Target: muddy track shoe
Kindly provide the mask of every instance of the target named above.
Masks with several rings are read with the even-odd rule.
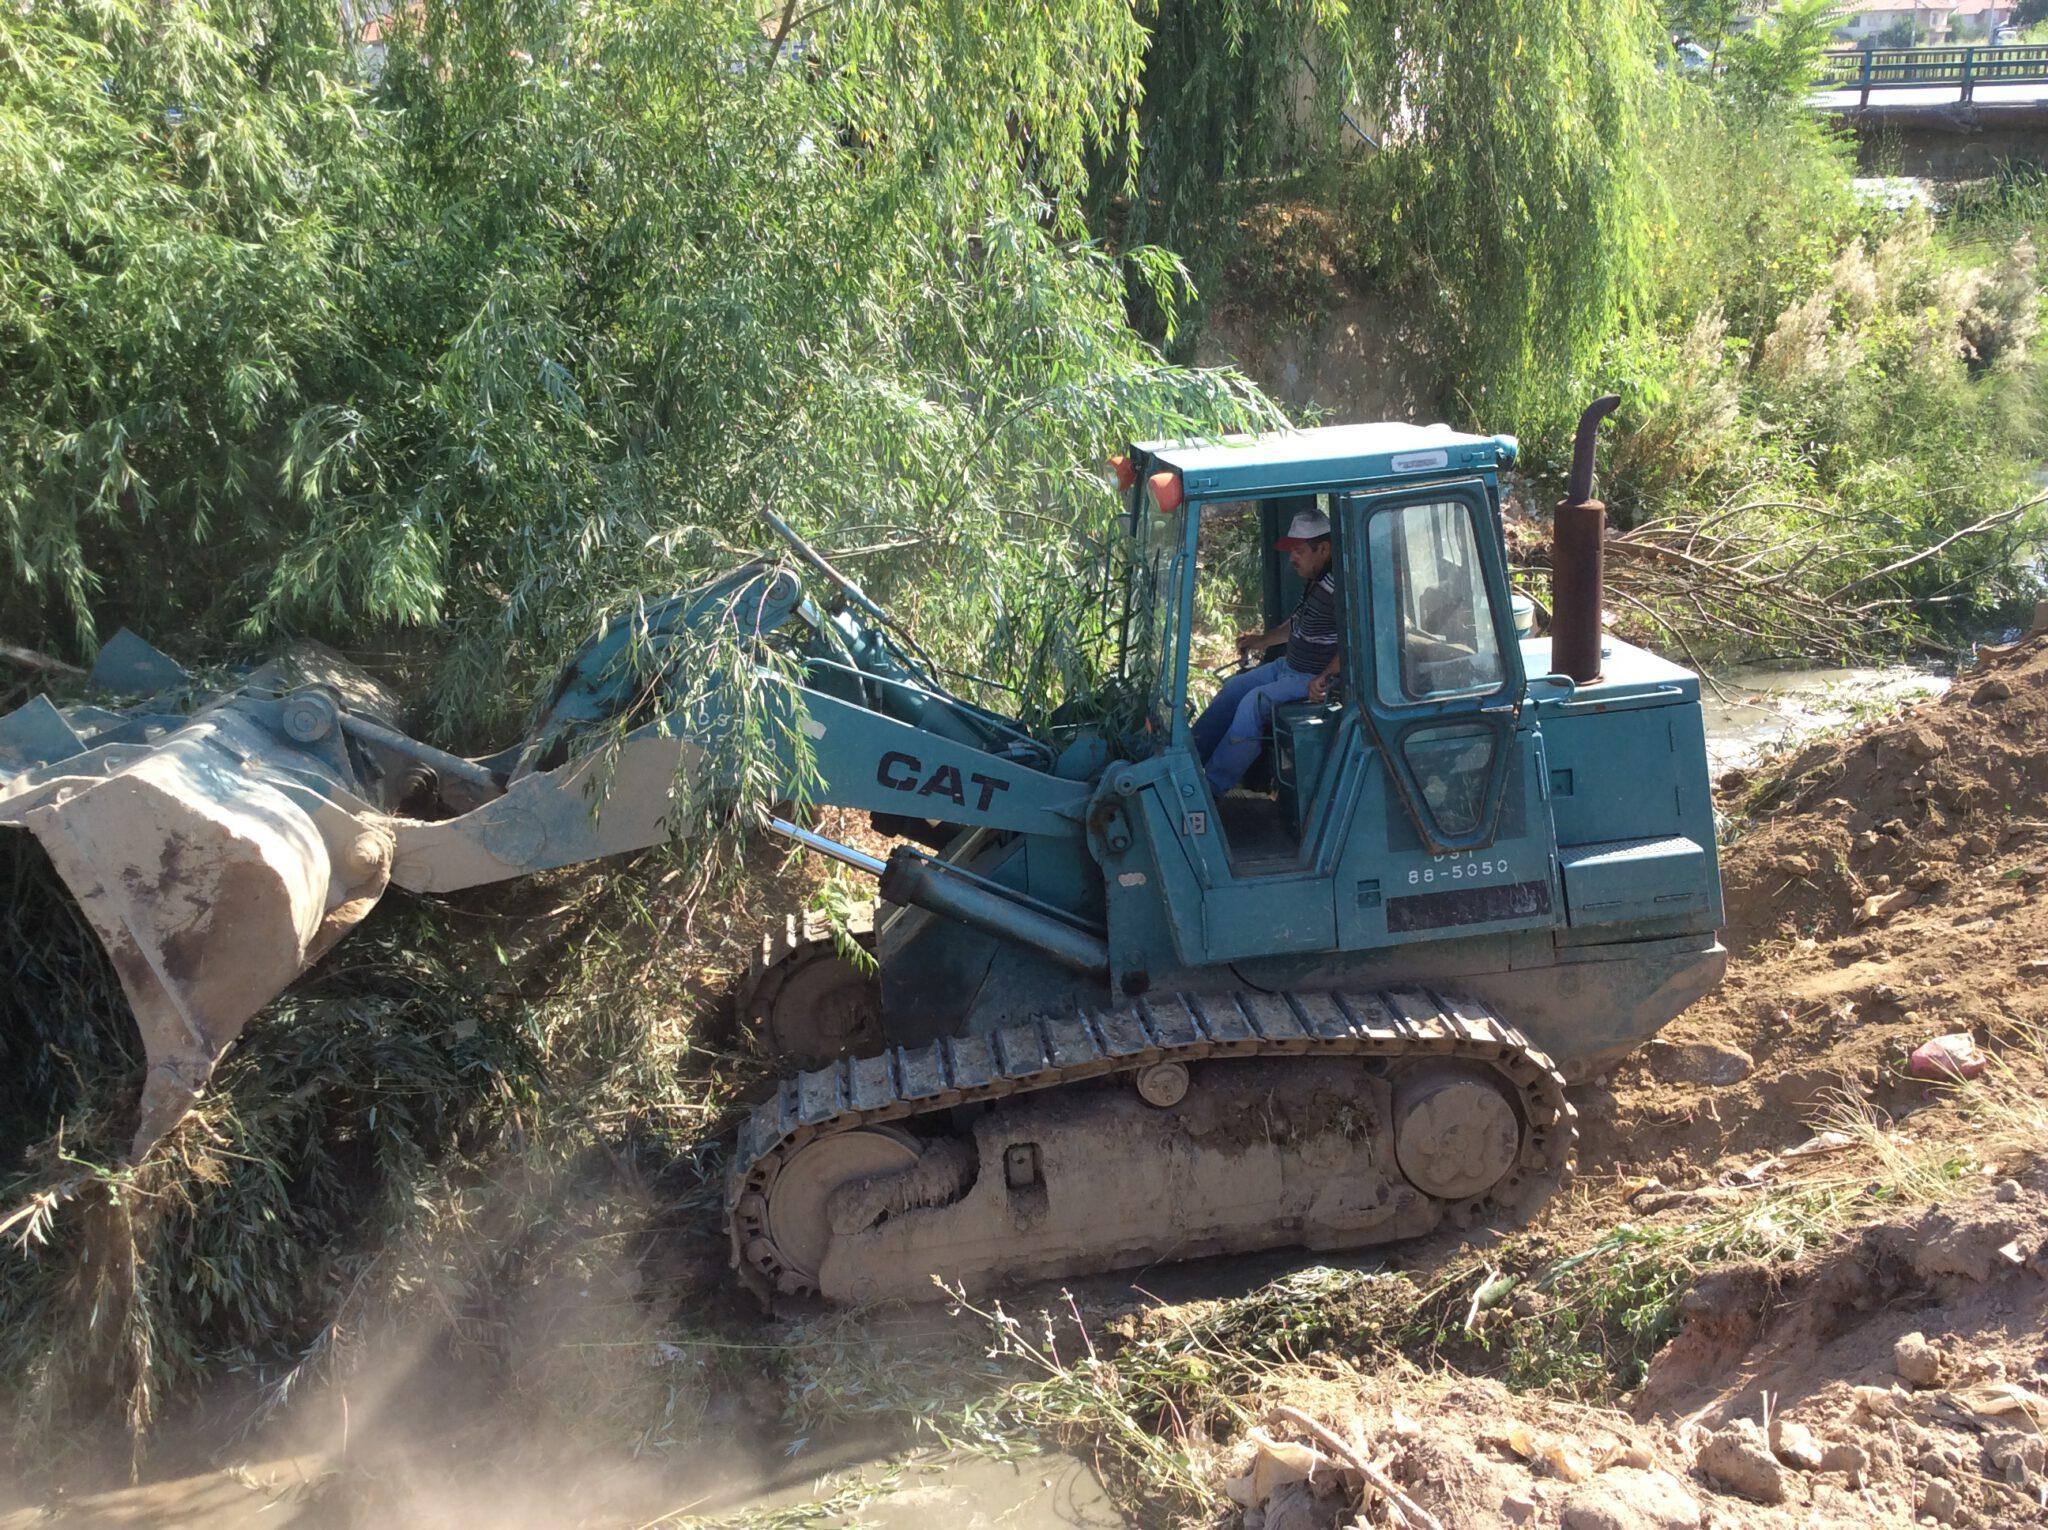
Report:
[[[848,958],[825,915],[814,911],[787,916],[764,936],[734,997],[734,1012],[743,1030],[757,1037],[764,1053],[800,1067],[816,1068],[843,1057],[872,1056],[884,1046],[878,977]],[[864,949],[873,950],[876,905],[869,901],[849,911],[845,933]]]
[[[1568,1181],[1577,1135],[1562,1076],[1545,1055],[1483,1007],[1414,988],[1376,992],[1276,995],[1248,992],[1152,999],[1113,1009],[1073,1011],[830,1066],[790,1078],[744,1123],[725,1189],[735,1266],[761,1297],[821,1295],[834,1302],[938,1298],[946,1284],[1058,1278],[1206,1255],[1295,1246],[1325,1251],[1388,1242],[1486,1219],[1525,1220]]]

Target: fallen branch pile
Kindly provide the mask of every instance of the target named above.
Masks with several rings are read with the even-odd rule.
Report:
[[[1888,516],[1886,525],[1831,522],[1826,506],[1806,501],[1745,501],[1700,514],[1664,516],[1609,535],[1606,545],[1607,601],[1617,619],[1635,618],[1697,663],[1701,649],[1751,659],[1850,660],[1914,634],[1931,614],[1952,603],[1988,604],[2011,592],[1998,585],[2002,572],[2018,566],[2046,494],[2033,496],[1949,531],[1903,515]],[[1551,551],[1547,542],[1527,548],[1528,562],[1547,570]]]

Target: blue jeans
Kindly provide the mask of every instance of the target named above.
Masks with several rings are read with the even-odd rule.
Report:
[[[1204,762],[1211,791],[1219,798],[1238,784],[1258,754],[1263,741],[1262,728],[1276,705],[1305,699],[1313,676],[1290,668],[1283,657],[1229,678],[1192,727],[1192,741],[1198,757]]]

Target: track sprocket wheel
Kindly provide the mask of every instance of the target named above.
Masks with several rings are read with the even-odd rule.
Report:
[[[864,970],[846,955],[823,914],[788,915],[764,940],[735,1001],[739,1023],[756,1037],[765,1053],[803,1067],[818,1067],[842,1057],[872,1056],[884,1048],[879,983],[873,970]],[[872,950],[874,910],[869,904],[848,916],[847,932],[861,947]]]

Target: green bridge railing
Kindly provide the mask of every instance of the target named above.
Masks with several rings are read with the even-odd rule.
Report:
[[[2025,44],[1998,46],[1921,47],[1908,49],[1833,49],[1824,54],[1818,87],[1830,91],[1859,91],[1861,105],[1869,106],[1872,92],[1900,88],[1956,87],[1959,102],[1971,102],[1978,85],[2048,84],[2048,46]]]

